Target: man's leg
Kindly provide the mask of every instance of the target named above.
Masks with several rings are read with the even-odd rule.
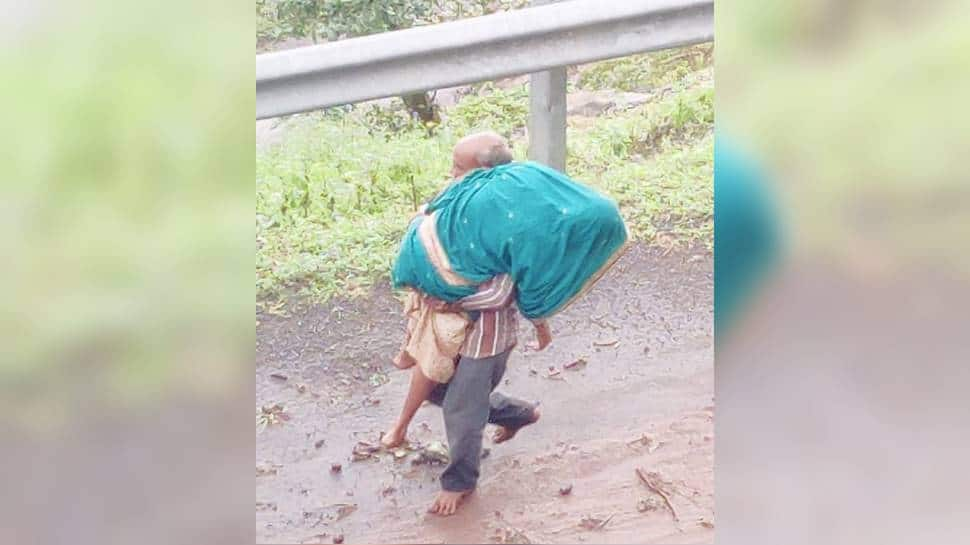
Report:
[[[519,429],[536,422],[540,416],[537,405],[515,398],[508,397],[499,392],[493,391],[490,396],[490,407],[488,423],[500,426],[493,439],[497,444],[511,439]],[[493,389],[499,384],[504,374],[508,358],[497,363],[493,372],[492,385]]]
[[[449,515],[454,513],[461,498],[476,486],[479,475],[483,431],[490,414],[490,393],[495,383],[496,365],[504,366],[511,351],[507,352],[495,356],[481,359],[462,358],[446,389],[442,406],[450,454],[450,462],[441,477],[442,491],[430,509],[434,513]],[[436,396],[442,389],[438,388],[431,396],[433,401]]]

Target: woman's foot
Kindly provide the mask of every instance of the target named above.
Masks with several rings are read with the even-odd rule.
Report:
[[[493,436],[493,442],[497,444],[507,441],[513,438],[520,429],[526,426],[533,424],[538,421],[541,416],[541,413],[538,407],[534,407],[533,412],[532,419],[524,425],[515,428],[500,426]]]
[[[397,424],[396,424],[386,432],[382,434],[380,441],[381,445],[386,448],[395,448],[401,446],[406,440],[406,429]]]
[[[412,367],[417,363],[415,359],[405,352],[401,352],[392,358],[392,364],[399,369],[404,370],[408,369]]]

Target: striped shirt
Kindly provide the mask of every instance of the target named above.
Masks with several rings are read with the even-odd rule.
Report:
[[[478,315],[460,351],[461,356],[475,359],[479,359],[496,355],[513,348],[517,343],[518,311],[514,301],[515,287],[510,276],[503,274],[493,278],[480,285],[477,292],[458,301],[458,306],[463,310],[472,314],[473,320]],[[418,235],[432,265],[446,283],[453,285],[467,285],[472,284],[453,271],[446,252],[441,246],[436,227],[437,212],[426,216],[419,228]],[[425,206],[417,212],[423,215]],[[533,321],[535,325],[542,321]]]
[[[478,318],[469,332],[460,351],[461,356],[475,359],[479,359],[496,355],[513,348],[517,343],[518,311],[514,301],[515,288],[511,278],[507,275],[500,275],[482,284],[478,292],[458,301],[458,305],[464,310],[473,313],[478,313]]]

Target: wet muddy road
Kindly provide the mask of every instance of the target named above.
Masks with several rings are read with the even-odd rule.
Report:
[[[634,246],[588,296],[551,321],[555,342],[541,354],[523,348],[534,337],[525,323],[500,391],[542,404],[543,419],[500,446],[486,438],[480,485],[455,516],[442,518],[424,513],[438,489],[439,465],[414,463],[420,458],[415,450],[352,455],[357,443],[377,444],[380,432],[392,422],[403,401],[408,375],[392,367],[390,357],[399,346],[403,323],[398,302],[384,286],[369,298],[287,310],[287,316],[257,315],[257,543],[383,543],[712,543],[714,538],[714,383],[712,325],[712,257],[706,253],[662,256],[660,251]],[[427,405],[420,410],[408,436],[416,449],[445,441],[440,409]],[[651,486],[637,476],[640,467]],[[582,358],[586,365],[565,366]]]

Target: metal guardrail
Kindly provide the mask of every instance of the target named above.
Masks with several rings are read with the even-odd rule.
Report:
[[[442,24],[386,33],[256,56],[256,118],[263,119],[339,105],[541,71],[560,66],[585,63],[637,53],[699,43],[713,40],[713,0],[577,0],[528,8]]]

